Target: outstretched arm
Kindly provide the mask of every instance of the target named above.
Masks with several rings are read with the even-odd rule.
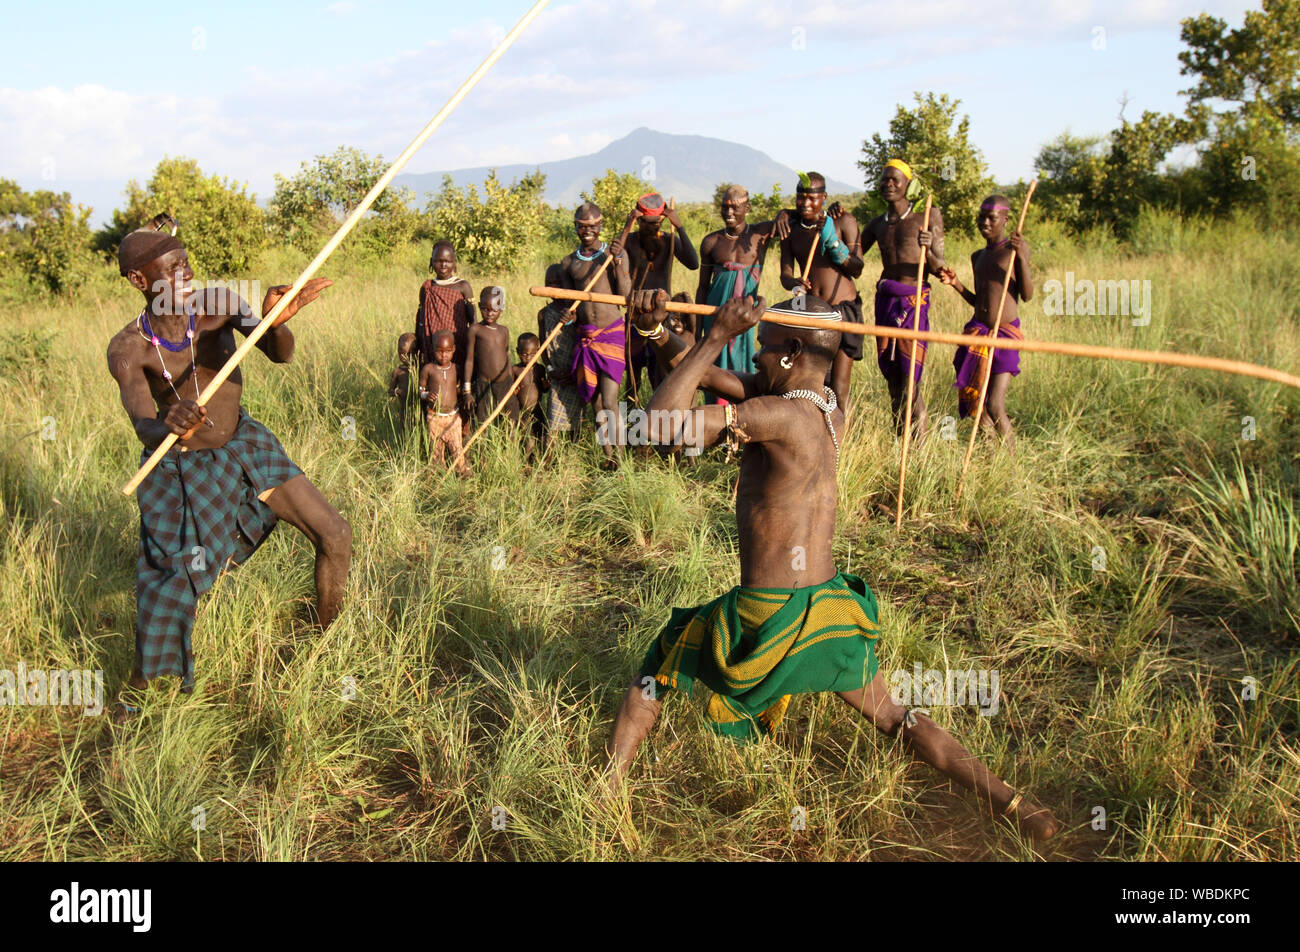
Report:
[[[293,333],[284,325],[305,306],[316,300],[321,291],[333,284],[332,280],[324,278],[314,278],[306,283],[301,290],[276,319],[272,327],[258,342],[257,346],[274,362],[282,363],[291,361],[295,348]],[[268,289],[262,305],[263,319],[290,289],[290,285],[278,285]],[[243,333],[247,334],[259,321],[246,322],[242,315],[248,312],[248,305],[239,299],[237,295],[232,295],[242,308],[240,316],[231,318]]]
[[[651,439],[661,444],[681,442],[681,431],[669,432],[677,421],[691,428],[685,431],[692,435],[693,444],[701,447],[715,444],[725,424],[723,408],[718,406],[694,408],[695,392],[704,382],[725,345],[736,335],[747,332],[757,324],[767,305],[761,297],[751,303],[748,299],[730,301],[717,311],[708,335],[689,349],[655,391],[649,408]],[[659,322],[666,313],[662,308],[668,296],[659,290],[652,298],[637,297],[638,311],[653,303],[652,316]],[[744,383],[740,387],[742,394],[730,397],[734,400],[744,400]],[[732,375],[737,384],[742,382]],[[665,328],[661,333],[670,334]]]

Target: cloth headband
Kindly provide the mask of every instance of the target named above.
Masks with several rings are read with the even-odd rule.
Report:
[[[655,192],[651,192],[641,196],[637,201],[637,208],[644,216],[653,217],[663,217],[666,207],[662,196]]]
[[[889,159],[885,164],[886,169],[891,167],[899,169],[910,181],[914,176],[911,167],[901,159]]]
[[[813,312],[805,310],[797,310],[793,308],[777,307],[769,307],[765,312],[769,314],[786,315],[800,317],[809,317],[830,322],[838,322],[842,320],[841,312],[834,310],[827,312]]]
[[[824,184],[820,185],[814,185],[806,186],[801,183],[796,186],[796,193],[803,193],[814,194],[825,193],[826,190]]]
[[[998,210],[998,209],[1010,211],[1010,206],[998,203],[985,202],[981,204],[980,208],[985,209]]]
[[[133,270],[138,271],[156,259],[175,250],[184,250],[180,241],[170,234],[146,228],[131,232],[123,238],[118,250],[119,271],[124,277]]]

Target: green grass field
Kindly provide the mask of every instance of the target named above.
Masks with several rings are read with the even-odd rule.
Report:
[[[1026,354],[1008,401],[1020,437],[1016,457],[980,448],[960,507],[953,498],[968,428],[926,442],[912,458],[904,530],[892,529],[899,449],[889,427],[885,389],[870,360],[855,368],[851,427],[839,477],[838,562],[870,582],[882,601],[881,668],[997,668],[1003,696],[996,716],[941,706],[933,714],[1004,778],[1054,809],[1066,831],[1040,853],[831,697],[798,697],[776,737],[744,748],[709,733],[701,699],[672,699],[632,772],[626,801],[608,807],[594,794],[620,693],[671,606],[701,603],[737,583],[736,533],[729,506],[735,468],[709,453],[694,467],[632,458],[619,474],[600,473],[594,441],[564,447],[546,468],[523,475],[519,445],[499,430],[476,447],[472,480],[438,483],[415,427],[398,428],[383,395],[398,333],[411,324],[427,248],[388,262],[335,261],[336,287],[294,320],[299,355],[286,367],[255,354],[245,366],[245,403],[353,524],[355,556],[345,613],[328,633],[308,639],[296,618],[312,591],[311,547],[288,526],[201,601],[195,636],[197,691],[181,697],[173,681],[153,691],[142,716],[123,728],[66,708],[0,707],[0,859],[983,859],[1300,860],[1300,581],[1300,392],[1253,380],[1174,369]],[[140,454],[102,356],[108,338],[139,311],[138,296],[121,280],[72,304],[20,307],[3,317],[0,465],[0,668],[102,668],[111,701],[132,661],[137,507],[118,492]],[[1038,278],[1150,279],[1155,301],[1151,325],[1134,328],[1127,317],[1046,317],[1038,300],[1022,310],[1027,336],[1221,355],[1293,370],[1300,364],[1298,240],[1228,224],[1218,234],[1150,216],[1129,246],[1044,232],[1033,242]],[[507,288],[510,330],[534,329],[541,257],[505,275],[469,275]],[[934,345],[923,387],[934,418],[955,414],[950,348]],[[935,327],[956,330],[966,318],[957,295],[936,285]],[[304,260],[277,250],[256,277],[289,282]],[[969,284],[968,246],[950,242],[949,257]],[[806,810],[806,831],[791,830],[795,807]],[[774,256],[763,283],[778,298]]]

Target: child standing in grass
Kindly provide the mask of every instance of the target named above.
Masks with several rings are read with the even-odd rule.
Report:
[[[998,331],[998,338],[1023,340],[1017,309],[1017,300],[1031,300],[1034,291],[1028,258],[1029,248],[1020,233],[1003,236],[1009,213],[1009,199],[1002,195],[992,195],[985,199],[979,210],[977,225],[986,242],[986,247],[973,253],[971,259],[975,291],[966,290],[951,268],[945,267],[939,271],[940,280],[957,291],[976,310],[962,333],[984,336],[991,335],[1013,254],[1015,258],[1015,271],[1010,276]],[[976,424],[991,436],[995,429],[1010,452],[1014,452],[1014,432],[1006,411],[1005,401],[1011,377],[1019,374],[1019,350],[995,349],[993,353],[993,369],[983,414]],[[959,390],[959,414],[964,418],[976,412],[989,357],[989,347],[957,348],[954,360],[956,375],[955,388]]]
[[[524,374],[524,368],[537,353],[541,342],[537,335],[527,332],[519,335],[517,342],[517,354],[520,362],[512,367],[512,378],[523,377],[516,392],[511,398],[506,411],[514,422],[523,423],[525,438],[525,455],[529,460],[533,458],[538,440],[546,436],[546,419],[541,403],[541,394],[550,388],[550,383],[539,361]]]
[[[442,330],[435,333],[432,339],[434,360],[422,366],[419,384],[419,394],[424,403],[433,460],[441,467],[445,465],[444,452],[450,450],[452,461],[461,456],[462,432],[457,399],[458,377],[454,363],[455,337],[452,331]],[[468,477],[471,471],[463,457],[457,465],[457,476]]]
[[[480,297],[481,322],[470,328],[461,389],[470,393],[470,408],[476,425],[481,425],[509,389],[514,377],[508,358],[509,348],[509,330],[497,323],[504,310],[504,290],[497,286],[483,288]]]

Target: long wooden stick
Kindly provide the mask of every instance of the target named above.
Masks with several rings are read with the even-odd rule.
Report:
[[[1180,367],[1228,373],[1269,381],[1300,389],[1300,377],[1274,368],[1228,359],[1172,352],[1121,348],[1053,341],[1007,339],[1000,342],[1000,349],[1057,354],[1095,359],[1110,359],[1137,363]],[[832,325],[841,332],[902,340],[923,341],[961,346],[988,345],[987,336],[928,331],[924,332],[892,327],[845,322]],[[626,305],[626,298],[619,295],[583,292],[566,289],[535,286],[529,289],[533,296]],[[829,325],[823,320],[783,313],[767,313],[761,319],[766,322],[825,329]],[[664,307],[669,312],[703,315],[716,313],[717,307],[692,303],[668,301]]]
[[[972,456],[979,430],[993,371],[996,344],[1005,303],[1010,283],[1013,279],[1017,256],[1013,247],[1008,266],[1003,279],[996,316],[989,339],[987,364],[984,370],[973,417],[973,425],[957,486],[956,499],[960,502],[964,481]],[[1033,180],[1028,189],[1019,218],[1017,233],[1022,233],[1028,208],[1038,180]]]
[[[905,476],[910,445],[916,351],[920,344],[914,341],[909,355],[906,396],[904,432],[901,453],[896,518],[896,530],[901,529],[904,499]],[[914,328],[920,331],[920,326],[924,276],[929,252],[929,247],[923,247],[917,271],[914,316]],[[932,194],[927,194],[924,212],[922,231],[928,230],[932,203]]]
[[[459,453],[440,481],[439,486],[462,460],[470,447],[504,409],[509,401],[546,350],[568,323],[564,321],[559,323],[541,344],[537,352],[524,366],[504,395],[484,421],[463,445]],[[614,255],[607,250],[605,260],[588,282],[583,292],[570,292],[587,294],[605,272],[614,259]],[[574,298],[572,304],[566,313],[572,315],[577,309],[582,298]],[[613,295],[621,300],[625,300],[621,296]]]
[[[198,403],[205,406],[257,343],[271,328],[278,317],[346,237],[411,158],[546,6],[551,0],[538,0],[492,51],[376,182],[331,238],[294,282],[290,289],[250,332],[236,351],[230,357],[199,396]],[[179,439],[178,435],[170,432],[131,479],[122,488],[123,495],[131,495]]]
[[[806,261],[800,276],[802,278],[807,279],[811,268],[813,259],[816,253],[820,237],[820,231],[815,235]]]

